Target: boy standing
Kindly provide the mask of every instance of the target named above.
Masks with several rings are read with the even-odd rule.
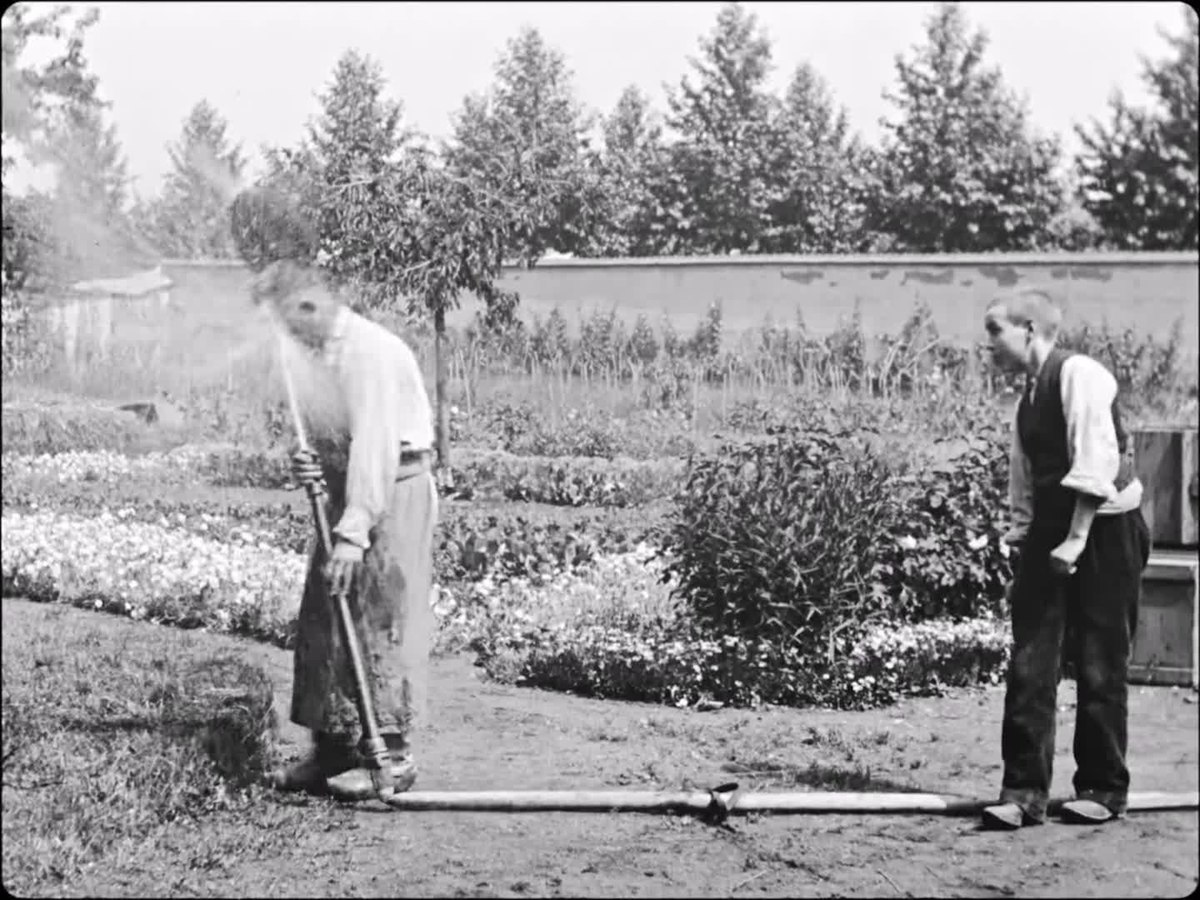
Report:
[[[1059,305],[1044,291],[1027,288],[995,299],[984,318],[994,360],[1001,366],[1026,373],[1026,387],[1017,408],[1010,462],[1010,492],[1013,526],[1004,539],[1018,554],[1011,596],[1013,647],[1007,678],[1002,735],[1003,778],[999,801],[982,812],[985,827],[1012,829],[1045,822],[1054,758],[1057,690],[1065,634],[1070,637],[1067,652],[1075,662],[1078,697],[1074,741],[1076,799],[1063,805],[1063,821],[1098,824],[1125,815],[1128,790],[1127,747],[1127,667],[1137,616],[1141,578],[1150,552],[1150,535],[1140,511],[1142,487],[1133,470],[1132,445],[1121,424],[1115,379],[1097,360],[1055,347],[1061,316]]]

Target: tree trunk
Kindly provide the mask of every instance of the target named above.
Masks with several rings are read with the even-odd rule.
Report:
[[[448,364],[445,337],[445,311],[439,307],[435,312],[434,319],[435,341],[435,369],[436,421],[435,437],[437,448],[438,468],[443,478],[448,476],[448,469],[450,461],[449,446],[449,412],[447,400]]]

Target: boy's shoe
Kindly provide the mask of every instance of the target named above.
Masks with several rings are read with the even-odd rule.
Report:
[[[1097,801],[1086,799],[1076,799],[1063,803],[1060,814],[1063,822],[1071,824],[1100,824],[1124,817]]]
[[[357,802],[377,797],[372,776],[372,770],[365,767],[356,767],[325,779],[325,788],[332,797],[342,802]],[[408,791],[415,782],[417,773],[416,767],[411,757],[402,757],[391,762],[392,790],[397,793]]]
[[[1041,825],[1041,821],[1031,817],[1016,803],[1002,803],[985,807],[982,811],[981,816],[983,826],[988,829],[997,830],[1016,830],[1025,825]]]

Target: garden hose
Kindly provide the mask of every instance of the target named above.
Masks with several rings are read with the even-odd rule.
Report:
[[[362,731],[360,750],[366,768],[370,771],[374,790],[380,800],[387,800],[394,792],[390,755],[378,727],[358,640],[350,609],[348,592],[329,587],[329,594],[335,605],[341,635],[349,657],[355,688],[355,698]],[[325,502],[324,481],[306,483],[306,488],[325,561],[332,558],[333,547]],[[307,439],[286,357],[286,339],[280,330],[280,363],[297,439],[301,450],[311,452]]]
[[[996,800],[976,800],[953,795],[897,792],[741,792],[735,782],[706,791],[549,790],[423,791],[396,794],[382,799],[392,808],[413,811],[452,811],[532,812],[541,811],[688,813],[719,823],[732,815],[755,813],[800,814],[861,814],[975,816]],[[1200,791],[1174,793],[1158,792],[1130,793],[1127,803],[1127,812],[1182,811],[1200,809]],[[1051,800],[1048,811],[1055,815],[1069,797]]]

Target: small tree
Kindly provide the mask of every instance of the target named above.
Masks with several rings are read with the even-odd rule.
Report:
[[[391,169],[331,185],[312,181],[302,154],[276,156],[290,166],[276,172],[272,191],[243,195],[235,202],[233,222],[240,254],[254,270],[275,259],[290,258],[310,263],[322,258],[333,284],[350,289],[350,304],[361,310],[391,311],[404,306],[409,313],[431,319],[435,335],[437,446],[441,466],[449,464],[446,314],[458,306],[463,291],[475,294],[485,302],[489,327],[509,319],[517,296],[497,287],[514,212],[510,203],[488,190],[449,171],[425,148],[413,147]],[[262,217],[281,224],[274,231],[264,232],[254,223]],[[292,193],[279,192],[279,185],[288,185]]]
[[[436,433],[439,465],[449,466],[448,349],[446,345],[446,313],[458,307],[463,291],[478,296],[486,306],[485,325],[492,328],[510,320],[518,295],[498,288],[515,213],[511,202],[489,188],[459,176],[440,165],[427,151],[419,150],[411,153],[402,179],[388,179],[384,193],[385,205],[404,225],[393,234],[392,264],[397,288],[408,298],[409,309],[432,317],[435,336],[437,422]]]
[[[267,176],[261,181],[270,202],[288,207],[278,216],[286,226],[266,237],[240,241],[242,255],[253,267],[283,256],[321,263],[335,285],[348,289],[351,305],[361,310],[392,311],[401,309],[432,322],[435,340],[438,457],[441,467],[449,463],[446,315],[458,306],[463,291],[474,294],[484,302],[488,327],[510,320],[517,296],[498,287],[504,259],[524,223],[519,190],[509,181],[496,177],[497,169],[462,172],[444,163],[416,135],[400,128],[400,104],[384,98],[384,82],[376,64],[350,52],[339,62],[332,85],[322,99],[324,116],[298,148],[269,150]]]

